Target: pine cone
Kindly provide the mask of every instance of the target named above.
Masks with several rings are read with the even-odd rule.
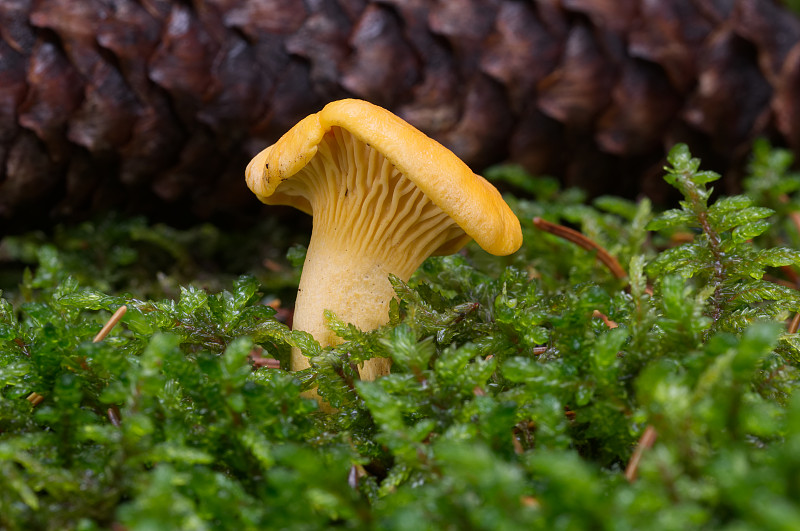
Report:
[[[501,161],[516,161],[534,173],[546,173],[595,193],[662,194],[659,173],[665,151],[676,141],[687,141],[707,166],[725,173],[727,186],[735,188],[751,139],[760,134],[800,152],[800,19],[774,0],[680,0],[672,3],[637,0],[336,0],[303,2],[299,0],[4,0],[0,5],[0,218],[11,231],[114,209],[164,219],[247,219],[260,209],[244,184],[243,169],[254,152],[272,142],[301,117],[342,96],[364,98],[392,110],[455,151],[476,170]]]

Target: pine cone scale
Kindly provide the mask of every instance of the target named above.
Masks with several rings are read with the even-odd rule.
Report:
[[[746,163],[741,154],[755,135],[768,135],[800,152],[800,19],[777,0],[694,0],[682,3],[647,0],[431,0],[248,0],[3,0],[0,4],[0,221],[13,231],[117,208],[158,217],[238,217],[245,223],[261,208],[247,193],[240,173],[250,157],[302,118],[335,98],[363,97],[389,108],[456,152],[477,171],[505,159],[524,164],[529,171],[557,175],[569,184],[626,195],[658,190],[651,177],[670,143],[686,140],[713,170],[736,173]]]

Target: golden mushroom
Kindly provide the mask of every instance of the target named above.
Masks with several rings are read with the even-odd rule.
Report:
[[[455,253],[472,238],[487,252],[502,256],[517,251],[523,239],[519,221],[494,187],[483,178],[473,173],[455,154],[387,110],[361,100],[347,99],[329,103],[319,112],[300,121],[272,145],[253,158],[246,170],[247,185],[264,204],[291,205],[313,216],[313,227],[296,299],[293,328],[310,333],[324,348],[340,341],[325,323],[325,310],[365,331],[387,323],[389,304],[394,295],[388,274],[407,280],[428,256]],[[368,381],[389,373],[390,360],[372,358],[359,367],[360,377]],[[309,367],[308,359],[298,351],[292,351],[291,369],[295,371]]]

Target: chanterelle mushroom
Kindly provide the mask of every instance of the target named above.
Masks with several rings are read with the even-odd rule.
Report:
[[[470,170],[456,155],[390,112],[365,101],[349,99],[329,103],[320,112],[306,117],[250,162],[246,171],[247,186],[266,204],[291,205],[313,216],[313,227],[297,295],[293,328],[308,332],[323,346],[335,344],[338,338],[326,326],[324,309],[366,331],[387,323],[389,305],[394,293],[388,278],[390,273],[406,281],[428,256],[455,253],[472,238],[488,252],[499,255],[511,254],[521,246],[522,236],[519,221],[493,186]],[[389,359],[371,359],[359,368],[361,378],[370,380],[389,372]],[[309,368],[308,359],[296,350],[292,355],[291,370]]]

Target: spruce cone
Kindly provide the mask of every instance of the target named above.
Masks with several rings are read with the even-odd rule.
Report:
[[[664,153],[675,141],[687,141],[708,166],[727,173],[733,186],[752,137],[765,134],[800,153],[800,19],[774,0],[680,0],[673,2],[638,0],[306,0],[3,0],[0,4],[0,221],[11,231],[114,209],[164,218],[214,219],[230,216],[246,217],[260,208],[244,186],[243,169],[252,154],[328,101],[344,97],[364,98],[392,110],[455,151],[476,170],[504,160],[517,161],[533,172],[551,174],[592,191],[630,195],[660,192],[658,173]]]

